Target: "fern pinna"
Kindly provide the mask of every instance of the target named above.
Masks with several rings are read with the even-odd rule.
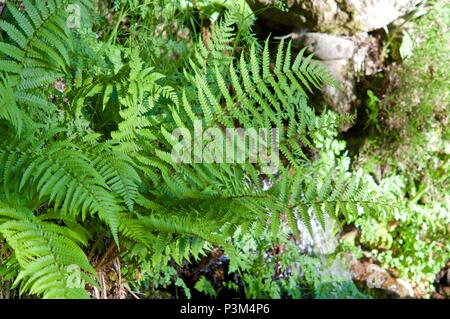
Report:
[[[294,57],[291,52],[291,42],[279,44],[273,66],[271,65],[269,39],[261,49],[254,40],[235,58],[234,33],[235,19],[230,13],[216,26],[207,44],[199,43],[179,82],[176,90],[166,83],[163,75],[147,65],[136,48],[122,48],[121,63],[109,63],[100,45],[93,54],[102,62],[102,67],[94,69],[77,69],[72,65],[79,57],[74,57],[75,41],[89,47],[89,40],[77,36],[78,31],[69,29],[65,23],[68,14],[64,8],[68,0],[23,1],[19,8],[8,2],[0,24],[3,39],[0,43],[0,127],[4,137],[0,143],[0,234],[3,245],[0,273],[4,280],[13,279],[20,292],[35,294],[50,298],[88,297],[85,285],[97,286],[96,271],[115,258],[130,251],[140,250],[151,255],[155,264],[173,259],[178,263],[201,254],[212,244],[230,247],[230,239],[237,226],[262,232],[270,229],[276,234],[284,215],[296,233],[298,218],[308,223],[314,213],[323,224],[324,214],[336,215],[340,210],[357,211],[359,203],[365,203],[363,188],[357,180],[349,182],[344,173],[334,169],[315,168],[310,159],[310,150],[334,131],[337,119],[329,112],[318,116],[308,104],[308,95],[325,84],[335,84],[329,73],[302,50]],[[227,163],[177,163],[170,155],[175,140],[170,133],[177,128],[185,128],[192,134],[199,122],[205,128],[269,128],[278,130],[281,158],[276,175],[261,174],[262,162],[237,164]],[[72,265],[78,267],[80,285],[74,287],[70,283]],[[74,1],[87,13],[92,7],[91,1]],[[57,80],[66,84],[59,101],[55,86]],[[98,125],[98,116],[108,116],[109,126]],[[104,249],[108,246],[102,258],[95,259],[91,253]],[[268,190],[263,187],[263,179],[269,179],[272,187]]]

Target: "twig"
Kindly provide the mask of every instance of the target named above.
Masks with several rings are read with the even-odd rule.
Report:
[[[139,296],[138,296],[126,285],[122,286],[136,299],[140,299]]]
[[[93,287],[94,292],[94,296],[96,299],[100,299],[100,295],[99,290],[95,287]]]
[[[105,265],[110,263],[111,261],[115,259],[114,257],[112,260],[108,260],[108,262],[106,263],[104,262],[108,259],[107,258],[112,252],[116,247],[116,245],[114,241],[111,241],[108,246],[105,252],[98,262],[95,268],[96,268],[97,272],[99,272]]]
[[[100,275],[101,279],[102,291],[103,295],[103,299],[107,299],[106,285],[104,276],[104,272],[101,272]]]

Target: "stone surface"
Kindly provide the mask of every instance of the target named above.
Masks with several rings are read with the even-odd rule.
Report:
[[[294,46],[300,49],[306,47],[309,53],[313,53],[315,58],[324,63],[335,78],[341,85],[341,89],[329,86],[324,87],[323,91],[323,101],[326,106],[331,108],[340,114],[353,114],[358,101],[355,92],[355,86],[358,80],[358,77],[362,75],[367,76],[377,73],[381,68],[383,64],[382,48],[378,39],[364,32],[358,33],[352,36],[340,36],[323,33],[313,32],[305,32],[300,30],[292,32],[290,36],[294,41]],[[351,126],[348,122],[341,125],[341,131],[347,131]]]
[[[310,52],[314,53],[316,59],[323,60],[327,60],[348,59],[352,58],[354,54],[356,49],[356,45],[354,41],[351,37],[344,37],[326,34],[324,33],[311,32],[302,34],[295,40],[301,42],[308,47]]]
[[[359,282],[364,282],[369,289],[378,289],[389,295],[404,299],[405,298],[414,298],[415,294],[411,284],[400,278],[395,278],[384,269],[377,265],[366,261],[359,261],[350,256],[350,268],[353,279]]]
[[[258,11],[264,24],[272,29],[279,29],[287,33],[292,30],[294,31],[286,37],[292,37],[297,48],[307,47],[310,53],[314,53],[315,58],[323,62],[341,84],[342,90],[331,87],[325,87],[323,91],[323,98],[320,104],[331,108],[340,114],[354,114],[359,102],[355,93],[355,88],[361,76],[369,76],[379,72],[383,65],[382,45],[379,38],[369,34],[369,32],[380,28],[397,20],[414,9],[420,2],[420,0],[285,0],[288,11],[284,11],[274,8],[275,0],[257,0],[248,2],[253,9]],[[346,132],[352,125],[348,123],[343,123],[339,129]]]
[[[258,0],[248,2],[252,8],[259,10],[263,10],[262,18],[273,21],[283,25],[300,28],[305,28],[311,31],[315,31],[336,34],[351,34],[357,32],[368,32],[381,28],[413,10],[420,0],[307,0],[287,0],[288,13],[277,9],[272,8],[276,0]]]
[[[336,80],[341,84],[340,88],[328,85],[324,87],[322,91],[323,95],[323,99],[326,106],[330,107],[338,113],[342,115],[353,113],[353,106],[356,101],[356,96],[354,92],[355,82],[355,78],[350,59],[340,59],[338,60],[330,60],[322,61],[333,75]],[[341,131],[345,131],[350,128],[350,124],[344,124],[340,127]]]

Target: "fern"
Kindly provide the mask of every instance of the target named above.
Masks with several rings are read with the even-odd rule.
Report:
[[[14,258],[21,267],[13,286],[20,285],[20,293],[27,292],[32,294],[41,295],[45,298],[87,298],[88,295],[83,286],[73,287],[69,284],[70,277],[69,267],[75,265],[80,268],[80,280],[96,285],[91,276],[96,274],[79,245],[86,245],[87,241],[83,234],[77,232],[72,228],[62,226],[46,221],[45,215],[35,217],[30,210],[24,208],[16,209],[7,206],[2,203],[0,207],[0,234],[5,238],[8,245],[14,250],[14,254],[9,258]]]
[[[7,74],[11,77],[13,85],[16,89],[16,102],[39,108],[48,108],[52,106],[42,95],[35,93],[35,89],[46,87],[60,77],[67,73],[70,66],[71,34],[66,25],[67,15],[65,6],[73,1],[48,0],[33,2],[29,0],[24,0],[24,10],[20,10],[8,1],[7,9],[12,21],[0,20],[0,29],[7,33],[9,42],[0,42],[0,51],[3,55],[0,61],[0,72]],[[75,2],[79,5],[85,7],[89,6],[89,1],[82,0]]]
[[[25,113],[20,109],[16,103],[16,99],[15,92],[12,88],[9,78],[6,77],[1,79],[0,86],[0,119],[6,120],[13,128],[19,137],[23,129],[24,124],[26,117]]]
[[[0,43],[0,98],[0,128],[5,137],[0,143],[0,233],[14,253],[7,260],[19,269],[16,279],[22,293],[37,294],[47,298],[88,297],[84,289],[67,287],[67,266],[80,266],[83,282],[96,286],[91,276],[95,272],[83,251],[89,241],[91,253],[102,249],[102,238],[109,245],[103,258],[95,265],[98,270],[105,266],[106,259],[137,250],[150,255],[155,265],[173,260],[178,264],[200,255],[213,244],[229,248],[236,229],[261,234],[269,230],[277,236],[284,216],[298,236],[297,222],[300,218],[312,232],[310,220],[313,214],[324,226],[326,214],[336,215],[345,210],[348,217],[371,205],[357,175],[352,181],[346,169],[318,161],[311,161],[312,149],[334,136],[337,120],[329,112],[318,116],[308,104],[310,96],[323,85],[336,83],[323,66],[302,51],[293,56],[290,43],[280,43],[272,66],[268,39],[262,49],[252,40],[249,47],[239,48],[240,56],[235,58],[238,41],[234,31],[237,19],[229,13],[213,28],[210,37],[196,46],[193,56],[177,83],[183,83],[183,87],[172,88],[163,75],[147,64],[140,50],[105,44],[105,49],[98,49],[100,68],[74,64],[73,51],[76,35],[64,25],[66,1],[23,1],[23,11],[8,3],[9,20],[0,20],[0,29],[7,33],[6,41]],[[268,159],[259,157],[257,163],[221,163],[217,161],[177,163],[170,154],[176,141],[170,132],[177,128],[186,128],[193,137],[200,124],[204,129],[213,128],[227,129],[274,129],[268,134],[272,141],[278,139],[281,157],[276,174],[268,175],[263,171]],[[62,99],[49,99],[53,83],[58,77],[68,86],[61,94]],[[117,51],[117,61],[106,62],[103,56],[108,49]],[[263,188],[263,180],[270,180],[271,189]],[[80,37],[77,41],[88,47],[90,42]],[[89,8],[89,1],[79,1],[83,8]],[[110,254],[114,247],[118,255]]]
[[[87,150],[85,155],[77,145],[68,141],[50,142],[51,134],[40,141],[31,138],[27,143],[7,143],[1,151],[0,161],[5,168],[2,180],[3,188],[8,199],[13,191],[18,197],[21,192],[26,192],[29,198],[37,201],[47,201],[52,204],[54,208],[71,215],[81,215],[82,219],[86,219],[87,213],[96,214],[110,226],[114,237],[118,241],[117,233],[119,213],[124,210],[121,204],[122,200],[128,207],[132,207],[134,199],[137,195],[136,184],[139,179],[126,156],[112,151],[111,146],[99,144]],[[90,160],[89,156],[96,157]],[[112,162],[106,161],[108,157]]]
[[[193,128],[195,122],[202,121],[206,127],[230,127],[241,126],[245,128],[264,128],[268,125],[281,131],[281,151],[292,167],[299,167],[307,158],[303,150],[305,146],[310,146],[314,137],[322,128],[317,125],[313,110],[307,106],[304,85],[311,86],[333,82],[328,73],[309,57],[302,61],[302,51],[297,57],[293,65],[290,60],[290,52],[286,53],[280,43],[274,71],[268,67],[269,48],[267,41],[261,59],[256,52],[256,48],[252,47],[248,61],[242,53],[237,69],[234,64],[230,62],[228,77],[223,76],[216,63],[214,82],[208,81],[208,74],[198,71],[193,79],[197,88],[197,97],[193,102],[188,101],[188,93],[183,94],[183,108],[171,113],[173,124],[169,123],[160,132],[153,130],[159,145],[162,137],[166,142],[166,146],[162,148],[158,145],[154,145],[154,154],[145,156],[153,176],[160,176],[155,182],[163,185],[162,191],[170,198],[178,198],[188,205],[195,203],[196,210],[200,210],[199,202],[205,202],[211,205],[209,197],[220,204],[218,211],[226,211],[228,205],[219,199],[229,200],[239,195],[246,201],[245,210],[234,208],[230,211],[236,212],[241,224],[252,224],[257,216],[263,214],[263,218],[255,220],[265,223],[270,214],[274,231],[276,233],[280,212],[284,210],[283,201],[262,191],[257,168],[251,165],[240,167],[224,163],[200,164],[186,165],[173,162],[168,152],[173,144],[169,131],[173,127]],[[201,106],[201,112],[197,112],[191,105],[195,103]],[[226,214],[229,224],[234,224],[235,218]],[[288,134],[284,135],[286,120],[290,125]],[[231,83],[232,89],[227,88],[226,83]],[[281,179],[281,183],[287,182],[287,178]],[[210,205],[204,210],[211,211]],[[208,189],[208,198],[204,195]],[[214,220],[221,220],[216,215]],[[220,92],[217,96],[212,92]],[[249,179],[250,187],[245,178]],[[221,100],[225,101],[222,106]]]

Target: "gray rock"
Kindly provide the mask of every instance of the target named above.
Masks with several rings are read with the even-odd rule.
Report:
[[[403,279],[394,277],[389,274],[386,269],[384,269],[378,265],[365,261],[356,260],[353,256],[349,255],[350,271],[353,279],[359,282],[364,282],[369,289],[379,289],[389,295],[398,298],[414,298],[415,294],[414,290],[410,283]]]
[[[396,279],[397,283],[397,288],[396,292],[399,296],[401,298],[413,298],[415,297],[415,293],[413,288],[411,284],[405,280],[400,278],[398,278]]]
[[[341,84],[341,88],[337,88],[333,86],[325,86],[322,91],[324,103],[329,107],[330,107],[338,113],[342,115],[353,113],[353,106],[356,100],[356,96],[354,92],[355,84],[355,75],[352,69],[351,59],[340,59],[338,60],[332,60],[322,61],[327,67],[333,75]],[[351,127],[350,124],[345,124],[340,127],[341,131],[346,131]]]
[[[331,87],[325,87],[323,93],[323,103],[340,114],[353,114],[356,107],[359,102],[355,94],[355,86],[360,76],[368,76],[377,73],[383,64],[383,57],[380,44],[376,38],[369,35],[368,32],[378,29],[395,21],[413,10],[422,0],[287,0],[286,3],[289,10],[285,12],[274,8],[275,0],[258,0],[247,2],[255,9],[260,10],[262,19],[273,28],[281,25],[292,27],[295,31],[289,35],[294,41],[295,46],[299,48],[307,47],[310,53],[314,53],[315,58],[322,61],[341,84],[342,90]],[[343,124],[339,130],[345,131],[350,128],[351,124]]]
[[[303,42],[304,46],[308,47],[310,52],[314,53],[315,58],[323,61],[328,60],[349,59],[353,57],[356,49],[355,43],[353,39],[349,37],[343,37],[321,33],[313,32],[308,33],[304,33],[300,35],[297,41]]]
[[[296,45],[300,47],[307,47],[309,52],[314,54],[315,58],[322,61],[333,75],[335,79],[339,81],[341,85],[341,89],[331,86],[325,86],[322,91],[324,103],[329,106],[338,113],[342,115],[352,113],[352,105],[356,98],[354,94],[355,76],[353,70],[352,59],[356,51],[356,43],[353,38],[349,37],[338,36],[315,32],[313,33],[297,33],[298,36],[294,36]],[[343,124],[340,129],[344,132],[350,128],[350,124]]]
[[[290,11],[286,12],[272,8],[276,0],[257,0],[248,2],[253,9],[264,10],[261,16],[265,19],[273,21],[283,25],[299,28],[305,28],[311,31],[315,31],[336,34],[352,34],[356,32],[367,32],[375,30],[389,24],[404,15],[412,11],[422,0],[312,0],[308,1],[300,0],[288,0],[287,5]]]

